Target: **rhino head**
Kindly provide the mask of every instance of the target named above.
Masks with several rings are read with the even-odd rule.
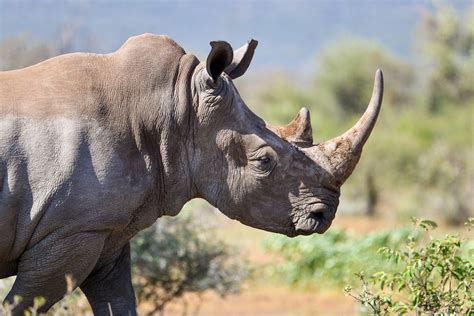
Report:
[[[342,135],[325,142],[313,144],[310,116],[308,108],[302,108],[294,120],[287,125],[278,127],[269,125],[250,110],[240,96],[232,80],[244,74],[251,61],[257,42],[252,40],[236,51],[225,41],[210,42],[212,47],[205,64],[201,63],[196,69],[192,78],[192,89],[196,128],[193,135],[194,149],[191,165],[196,196],[205,199],[229,217],[253,227],[290,236],[324,233],[331,225],[339,203],[340,187],[353,171],[361,155],[362,149],[374,126],[381,106],[383,90],[383,78],[380,70],[376,72],[373,94],[366,111],[357,123]]]

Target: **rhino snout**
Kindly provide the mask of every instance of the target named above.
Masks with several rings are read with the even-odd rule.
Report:
[[[331,225],[333,220],[335,217],[335,211],[333,208],[326,205],[321,204],[316,207],[306,212],[296,220],[295,225],[295,230],[298,235],[309,235],[315,233],[321,234],[328,230]]]

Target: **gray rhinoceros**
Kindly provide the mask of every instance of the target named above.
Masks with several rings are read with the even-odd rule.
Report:
[[[66,290],[65,274],[71,275],[87,297],[96,315],[108,315],[110,307],[114,315],[135,314],[135,299],[131,282],[129,240],[141,230],[151,225],[161,216],[178,214],[184,204],[194,198],[203,198],[231,218],[253,227],[292,236],[326,232],[336,213],[341,186],[356,166],[364,144],[374,126],[381,105],[383,85],[381,72],[377,70],[373,95],[367,110],[355,126],[337,138],[313,146],[309,111],[304,107],[292,122],[283,127],[272,127],[247,108],[231,80],[245,74],[258,42],[252,40],[234,52],[226,41],[214,41],[205,64],[167,37],[145,34],[131,38],[117,51],[107,55],[76,53],[56,57],[27,68],[0,73],[0,278],[18,275],[6,301],[11,302],[16,294],[24,298],[14,312],[19,315],[38,295],[46,298],[45,311],[62,298]]]

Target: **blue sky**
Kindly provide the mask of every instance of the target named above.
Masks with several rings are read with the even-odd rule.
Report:
[[[258,69],[279,68],[297,72],[306,70],[312,62],[316,53],[327,44],[344,36],[357,36],[375,41],[402,57],[413,58],[414,54],[413,45],[416,26],[422,12],[433,8],[432,1],[371,1],[365,0],[341,1],[310,1],[306,0],[282,1],[147,1],[140,0],[98,1],[78,0],[74,1],[12,1],[0,0],[0,40],[20,34],[27,34],[40,40],[53,42],[58,40],[62,28],[66,25],[72,25],[75,30],[74,50],[80,51],[111,52],[118,48],[129,36],[147,32],[169,35],[188,51],[202,57],[208,53],[210,40],[227,40],[236,48],[252,37],[260,41],[253,66]],[[457,9],[461,10],[469,5],[469,1],[453,1]]]

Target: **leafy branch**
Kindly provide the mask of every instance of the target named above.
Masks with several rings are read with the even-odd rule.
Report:
[[[395,262],[399,268],[398,272],[391,273],[382,271],[372,274],[369,279],[376,289],[371,288],[367,279],[363,273],[356,274],[362,284],[362,292],[354,294],[351,286],[345,287],[345,292],[364,306],[370,309],[374,315],[387,315],[393,313],[404,314],[411,311],[417,314],[425,313],[432,314],[474,314],[474,296],[473,291],[474,269],[473,262],[464,256],[462,250],[463,240],[458,236],[448,234],[441,238],[433,238],[429,233],[438,226],[434,221],[414,219],[415,230],[413,234],[409,236],[403,249],[398,250],[387,247],[383,247],[378,250],[387,260]],[[424,243],[414,238],[415,231],[419,228],[423,229],[428,240]],[[466,224],[470,229],[474,222],[472,218]]]

